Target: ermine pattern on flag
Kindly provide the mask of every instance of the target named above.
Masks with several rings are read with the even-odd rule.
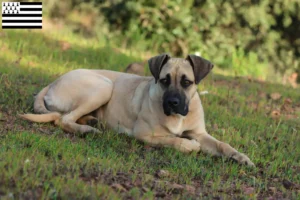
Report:
[[[41,29],[42,27],[42,2],[2,2],[2,28],[5,29]]]

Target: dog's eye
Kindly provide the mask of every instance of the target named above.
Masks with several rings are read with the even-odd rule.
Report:
[[[168,87],[170,85],[171,81],[170,74],[167,74],[165,78],[161,78],[159,81],[163,86]]]
[[[182,80],[181,84],[183,87],[187,87],[191,85],[192,83],[192,81],[186,80]]]
[[[162,78],[164,79],[160,79],[160,83],[164,84],[162,85],[167,85],[168,81],[166,78]]]

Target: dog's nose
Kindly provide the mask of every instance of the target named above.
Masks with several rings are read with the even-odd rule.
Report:
[[[167,100],[169,106],[176,107],[179,105],[179,99],[178,98],[172,97],[173,98],[169,98],[168,101]]]

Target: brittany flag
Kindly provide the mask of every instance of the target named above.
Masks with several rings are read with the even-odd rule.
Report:
[[[2,2],[2,29],[42,29],[42,2]]]

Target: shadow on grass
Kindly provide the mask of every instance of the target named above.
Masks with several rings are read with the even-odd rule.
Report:
[[[68,69],[79,68],[104,69],[109,69],[119,71],[123,71],[129,63],[140,60],[140,59],[128,56],[117,51],[110,47],[104,47],[100,48],[96,47],[84,47],[53,39],[41,33],[33,32],[9,32],[5,38],[6,42],[9,43],[9,49],[16,52],[20,52],[22,55],[34,57],[44,62],[53,62],[58,65],[64,66]]]

